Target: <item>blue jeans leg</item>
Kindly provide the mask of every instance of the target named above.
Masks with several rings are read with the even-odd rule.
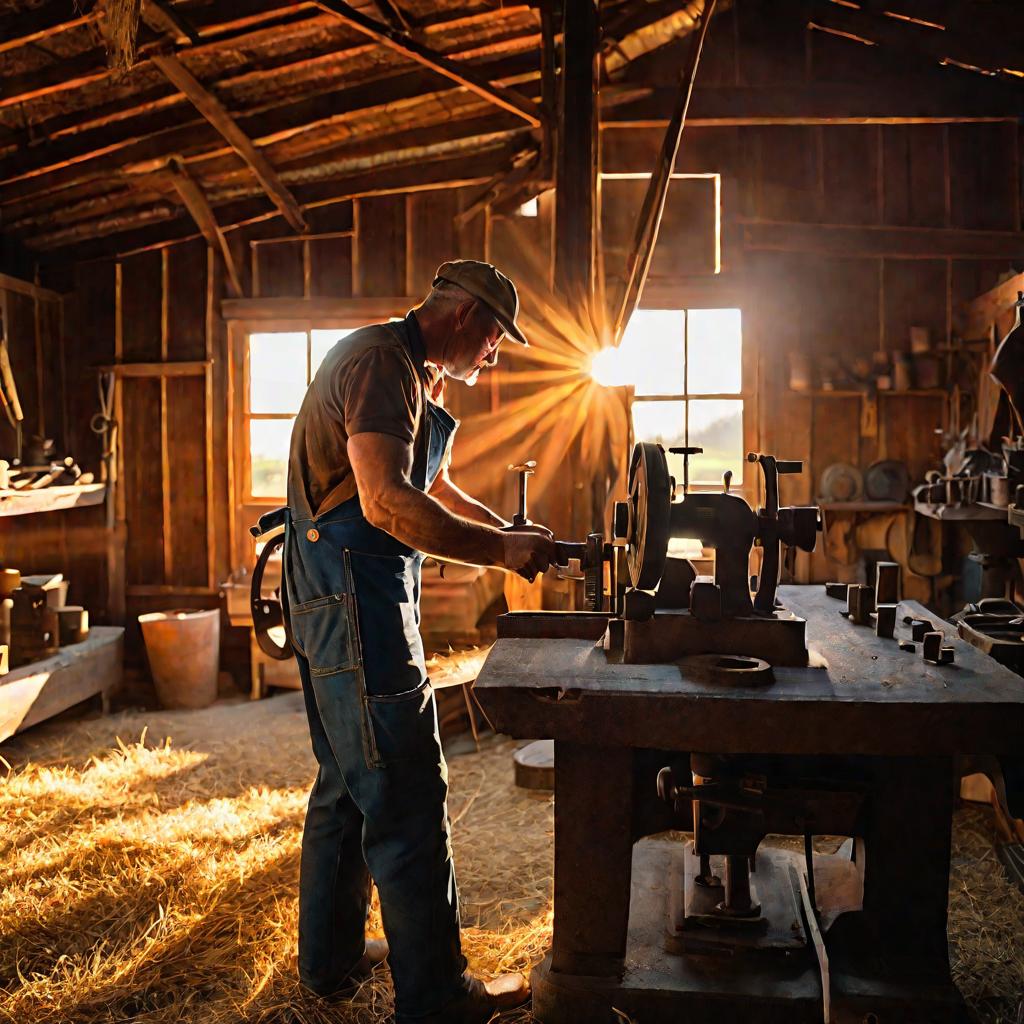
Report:
[[[299,976],[305,986],[321,994],[329,994],[344,981],[365,950],[365,925],[371,881],[362,850],[363,816],[352,799],[318,711],[306,659],[297,654],[313,747],[319,766],[308,804],[302,840],[299,887]]]

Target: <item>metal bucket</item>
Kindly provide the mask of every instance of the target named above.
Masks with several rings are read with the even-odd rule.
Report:
[[[151,671],[158,699],[162,707],[172,709],[207,707],[216,700],[219,662],[220,632],[220,609],[200,610],[180,609],[139,615],[138,619],[142,630]]]

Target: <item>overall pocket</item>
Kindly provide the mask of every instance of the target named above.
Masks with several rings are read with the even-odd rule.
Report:
[[[375,746],[380,760],[386,766],[402,761],[416,760],[438,764],[441,754],[435,695],[428,681],[410,691],[384,696],[367,695],[366,703]]]
[[[360,651],[351,593],[337,593],[316,598],[290,607],[290,618],[295,647],[309,663],[311,676],[325,676],[352,669],[360,666]]]

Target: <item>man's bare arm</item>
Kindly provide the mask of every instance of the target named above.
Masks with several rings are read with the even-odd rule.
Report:
[[[413,458],[411,445],[387,434],[361,433],[349,438],[347,446],[363,513],[369,522],[411,547],[444,558],[473,564],[499,566],[531,578],[548,567],[556,554],[551,538],[532,531],[505,531],[455,515],[434,498],[415,487],[410,480]]]
[[[439,474],[429,491],[430,495],[452,513],[470,521],[501,529],[510,524],[482,503],[465,492],[453,482],[446,467]]]

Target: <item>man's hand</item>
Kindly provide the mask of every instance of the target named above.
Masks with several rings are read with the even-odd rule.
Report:
[[[517,527],[509,527],[502,531],[504,550],[503,567],[517,573],[532,583],[538,573],[543,573],[556,559],[556,546],[551,533],[546,527],[536,525]]]

